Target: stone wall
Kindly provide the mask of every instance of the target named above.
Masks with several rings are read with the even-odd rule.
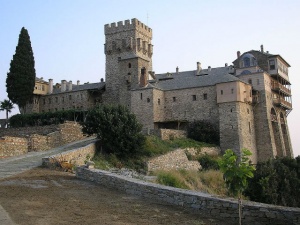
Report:
[[[139,196],[159,201],[181,206],[188,209],[197,210],[213,217],[232,219],[234,225],[238,223],[238,204],[236,199],[220,198],[204,193],[180,189],[147,182],[110,173],[110,172],[93,169],[88,169],[84,167],[78,167],[76,170],[76,177],[82,179],[92,181],[107,187],[116,189],[132,195]],[[242,216],[244,225],[283,225],[281,224],[298,225],[300,222],[300,208],[283,207],[247,201],[243,201],[243,212]]]
[[[160,138],[163,140],[170,140],[180,138],[186,138],[187,136],[186,131],[182,130],[163,129],[160,129]]]
[[[189,161],[187,157],[184,149],[177,149],[161,156],[155,157],[147,161],[147,171],[149,172],[159,170],[177,170],[181,169],[190,170],[194,170],[198,171],[201,167],[198,161]]]
[[[14,128],[4,129],[0,131],[0,137],[4,134],[10,134],[2,139],[7,141],[0,142],[0,149],[8,149],[2,152],[2,156],[13,156],[17,155],[24,154],[30,151],[45,151],[59,146],[86,138],[86,137],[82,132],[82,128],[80,124],[70,121],[68,121],[63,124],[55,125],[34,127]],[[26,152],[24,149],[26,146]],[[14,147],[7,147],[12,146]],[[9,145],[6,144],[9,143]]]
[[[43,166],[45,166],[51,168],[56,166],[56,162],[60,162],[65,161],[70,163],[73,165],[80,166],[85,164],[86,160],[87,160],[94,157],[96,150],[97,141],[96,138],[93,142],[85,146],[74,149],[48,157],[43,158],[42,161]]]
[[[0,138],[0,158],[5,157],[16,156],[24,154],[28,152],[28,142],[26,138],[4,136]]]

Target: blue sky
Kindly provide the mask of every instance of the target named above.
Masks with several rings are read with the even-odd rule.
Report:
[[[300,140],[297,136],[300,114],[300,88],[297,88],[300,80],[300,47],[299,43],[300,37],[300,1],[296,0],[279,1],[275,0],[254,0],[250,1],[218,0],[205,1],[197,0],[154,0],[150,1],[112,0],[0,0],[0,101],[7,97],[5,83],[6,75],[9,70],[9,65],[16,47],[20,31],[23,26],[28,30],[31,39],[35,60],[36,75],[47,80],[51,78],[57,83],[64,79],[68,80],[86,82],[98,82],[105,74],[105,57],[103,48],[104,40],[104,24],[136,18],[153,28],[153,38],[152,42],[154,46],[153,63],[153,70],[157,73],[174,71],[177,65],[181,71],[195,69],[197,60],[201,62],[203,67],[221,67],[226,63],[231,64],[236,58],[236,51],[259,50],[262,43],[265,50],[275,54],[279,54],[292,66],[289,71],[289,75],[292,86],[293,111],[287,116],[295,155],[300,155]],[[4,118],[5,114],[1,111],[0,118]]]

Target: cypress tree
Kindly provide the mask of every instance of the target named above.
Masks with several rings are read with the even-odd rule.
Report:
[[[10,66],[10,70],[7,74],[6,84],[8,96],[11,101],[19,106],[21,113],[28,102],[32,99],[35,83],[35,79],[36,75],[35,70],[35,64],[33,52],[32,50],[30,38],[27,30],[23,26],[19,36],[18,44],[14,55],[11,61]]]

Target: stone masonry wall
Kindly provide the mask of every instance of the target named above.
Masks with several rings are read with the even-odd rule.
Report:
[[[92,181],[107,187],[116,189],[132,195],[139,196],[184,207],[188,209],[197,210],[213,217],[215,216],[223,218],[232,219],[234,225],[238,223],[238,205],[237,200],[226,198],[220,198],[204,193],[180,189],[147,182],[110,173],[110,172],[93,169],[88,169],[84,167],[78,167],[76,170],[76,178]],[[259,203],[247,201],[243,201],[243,207],[242,216],[244,225],[283,225],[281,224],[298,225],[300,222],[300,209],[298,208],[283,207]]]
[[[184,149],[179,149],[172,151],[164,155],[152,158],[153,159],[148,160],[147,165],[147,171],[149,172],[159,170],[177,170],[181,169],[190,170],[194,170],[198,171],[201,167],[198,161],[189,161],[187,157]]]
[[[163,129],[158,130],[160,131],[160,138],[163,140],[170,140],[180,138],[186,138],[187,136],[186,131],[182,130]]]
[[[3,157],[16,156],[24,154],[28,152],[28,143],[26,138],[4,136],[0,138],[0,158]]]
[[[6,131],[0,133],[1,134],[9,134],[12,136],[4,136],[0,141],[0,149],[5,149],[0,153],[2,157],[14,156],[27,153],[29,151],[45,151],[71,142],[81,140],[87,137],[83,134],[81,125],[75,122],[68,121],[63,124],[47,126],[19,128],[2,129]]]
[[[96,139],[86,146],[85,146],[58,154],[54,155],[50,157],[46,157],[42,159],[42,164],[47,167],[55,167],[56,162],[61,161],[66,161],[72,164],[73,165],[80,166],[85,164],[85,161],[89,159],[94,157],[96,151],[96,147],[97,141]]]

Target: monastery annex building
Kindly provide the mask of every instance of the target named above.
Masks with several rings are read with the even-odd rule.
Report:
[[[237,58],[233,61],[233,65],[215,68],[202,68],[200,63],[195,64],[195,69],[188,71],[181,71],[177,68],[171,73],[155,74],[152,67],[153,46],[151,43],[153,30],[136,19],[133,19],[105,25],[105,50],[106,60],[105,79],[98,83],[86,83],[81,85],[79,81],[75,84],[70,81],[62,80],[61,83],[54,84],[52,78],[47,81],[37,77],[33,100],[26,108],[26,112],[45,112],[71,109],[86,110],[98,104],[121,104],[127,106],[136,116],[146,130],[163,128],[184,129],[188,123],[197,120],[208,120],[219,128],[220,134],[220,146],[222,150],[232,149],[239,154],[243,147],[251,150],[253,163],[277,156],[293,156],[287,120],[288,115],[292,109],[290,84],[288,73],[289,64],[279,54],[272,54],[264,51],[263,46],[258,50],[253,50],[243,53],[237,52]]]

